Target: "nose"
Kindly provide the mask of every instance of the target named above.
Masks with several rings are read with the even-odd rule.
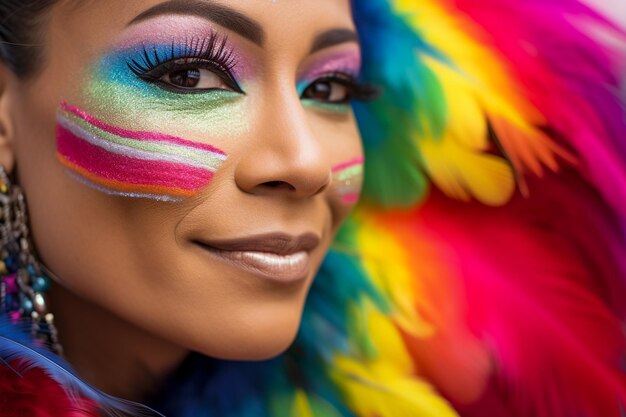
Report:
[[[248,149],[238,163],[235,170],[235,180],[238,187],[244,192],[257,195],[282,195],[294,198],[306,198],[320,194],[327,188],[331,180],[331,168],[329,164],[329,155],[324,154],[323,143],[312,130],[305,111],[296,95],[273,102],[267,102],[257,114],[257,118]]]

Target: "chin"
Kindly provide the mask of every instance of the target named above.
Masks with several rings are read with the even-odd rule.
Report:
[[[251,346],[252,349],[241,351],[236,359],[243,360],[261,361],[271,359],[285,352],[294,342],[297,331],[293,334],[283,340],[267,341],[263,344],[258,344]]]
[[[248,360],[259,361],[273,358],[283,353],[293,344],[299,329],[301,317],[301,311],[295,311],[290,314],[273,317],[273,320],[260,320],[258,315],[252,320],[233,320],[229,322],[227,327],[224,327],[217,332],[203,340],[194,343],[198,348],[194,350],[211,357],[226,360]]]
[[[285,352],[293,343],[297,334],[297,329],[294,331],[277,331],[275,328],[270,337],[265,334],[260,332],[256,334],[243,334],[238,336],[235,340],[231,339],[222,345],[202,352],[204,354],[218,359],[229,360],[256,361],[268,360],[277,356]]]

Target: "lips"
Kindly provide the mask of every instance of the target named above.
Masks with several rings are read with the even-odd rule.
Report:
[[[210,241],[200,240],[194,240],[195,244],[211,255],[229,264],[266,279],[281,282],[296,282],[306,279],[309,275],[311,270],[310,259],[310,252],[320,244],[320,238],[311,233],[295,236],[282,233],[274,233],[247,237],[239,239]]]

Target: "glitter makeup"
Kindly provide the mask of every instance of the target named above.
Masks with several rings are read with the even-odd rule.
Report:
[[[364,157],[360,156],[347,162],[343,163],[332,168],[333,180],[333,188],[344,204],[349,205],[355,204],[359,198],[362,186],[363,178],[363,171]]]
[[[338,84],[347,89],[351,96],[359,96],[362,88],[365,88],[356,81],[360,72],[361,60],[360,53],[356,48],[349,51],[336,52],[320,59],[310,66],[298,77],[300,81],[298,82],[297,87],[298,94],[303,97],[307,89],[311,88],[316,83],[322,82],[329,84]],[[303,103],[307,106],[320,108],[326,110],[337,112],[346,112],[349,108],[349,102],[345,101],[333,102],[303,98]]]
[[[112,50],[95,64],[85,86],[83,106],[101,119],[118,126],[130,126],[138,130],[150,130],[169,131],[183,137],[199,141],[206,140],[208,134],[218,137],[231,136],[249,131],[248,116],[249,112],[245,105],[245,91],[247,82],[252,76],[253,68],[248,59],[236,49],[235,44],[206,20],[198,17],[173,15],[158,17],[137,23],[128,28],[116,42]],[[227,87],[205,90],[171,91],[158,82],[159,76],[168,71],[173,72],[192,68],[205,69],[222,80],[228,80]]]
[[[131,51],[143,45],[169,45],[178,43],[195,39],[209,39],[217,33],[217,28],[213,26],[205,19],[194,16],[186,16],[172,15],[154,18],[134,25],[126,31],[117,42],[117,49]],[[237,64],[231,68],[235,78],[242,81],[249,79],[253,73],[253,67],[243,54],[238,51],[225,36],[219,35],[220,40],[225,39],[224,48]]]
[[[113,126],[88,114],[82,110],[63,102],[57,116],[57,158],[75,177],[85,184],[105,193],[130,197],[139,197],[165,201],[179,201],[183,198],[193,196],[211,181],[215,172],[226,159],[226,153],[210,145],[156,132],[129,130]]]

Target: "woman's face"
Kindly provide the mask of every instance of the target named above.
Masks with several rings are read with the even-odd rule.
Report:
[[[9,145],[2,157],[6,165],[14,156],[19,180],[28,198],[32,231],[41,260],[62,280],[59,284],[80,297],[165,340],[215,357],[257,359],[276,355],[289,346],[296,333],[307,291],[340,223],[349,212],[359,192],[362,150],[356,124],[347,100],[361,91],[351,81],[359,72],[360,56],[348,0],[241,0],[203,1],[109,0],[105,1],[67,0],[55,5],[45,31],[43,71],[24,83],[12,77],[4,93],[8,118],[3,131]]]

